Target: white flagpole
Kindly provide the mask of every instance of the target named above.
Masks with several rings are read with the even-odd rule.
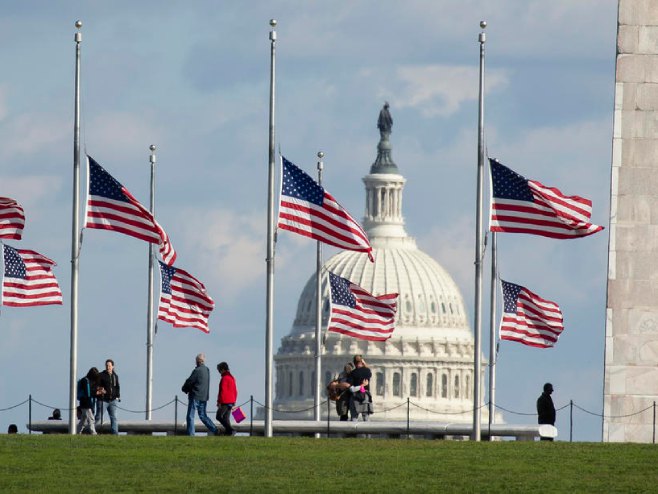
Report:
[[[78,20],[74,26],[79,30],[75,33],[76,53],[75,72],[74,139],[73,193],[71,259],[71,297],[70,314],[71,318],[70,337],[70,375],[69,398],[69,433],[73,436],[76,432],[76,407],[77,359],[78,321],[78,284],[80,244],[79,235],[80,169],[80,68],[81,50],[80,52],[82,22]]]
[[[147,335],[147,341],[146,346],[147,350],[146,381],[146,405],[145,420],[152,420],[152,400],[153,378],[153,351],[154,329],[153,291],[154,279],[154,243],[148,243],[148,255],[149,259],[148,278]],[[151,152],[150,157],[150,212],[155,218],[155,170],[156,156],[155,154],[156,146],[152,144],[149,148]]]
[[[482,273],[482,264],[484,252],[482,226],[482,208],[484,157],[484,69],[485,51],[484,46],[486,39],[484,31],[479,34],[480,52],[479,100],[478,123],[478,157],[477,180],[476,234],[475,257],[475,272],[474,333],[474,395],[472,440],[481,441],[481,415],[480,411],[481,395],[481,331]],[[480,27],[484,30],[487,25],[486,21],[480,21]]]
[[[269,155],[268,178],[268,213],[267,236],[267,256],[266,319],[265,366],[265,414],[264,437],[272,437],[273,433],[272,427],[273,403],[272,393],[273,377],[273,313],[274,291],[274,191],[275,143],[275,126],[274,122],[275,108],[275,56],[276,34],[275,27],[278,22],[272,18],[269,23],[273,30],[270,32],[271,50],[270,87],[269,118]]]
[[[321,370],[322,342],[321,338],[322,326],[322,280],[321,276],[322,264],[322,246],[320,241],[317,241],[316,270],[316,316],[315,339],[315,371],[314,394],[314,418],[317,422],[321,420],[320,398],[321,390]],[[325,154],[321,151],[317,153],[318,160],[317,164],[318,176],[318,184],[322,185],[322,180],[323,164],[322,159]],[[316,432],[316,439],[320,435]]]
[[[488,420],[489,430],[491,429],[491,425],[495,423],[495,402],[496,380],[496,363],[497,353],[496,349],[497,345],[496,332],[496,311],[497,277],[497,238],[495,232],[491,232],[491,270],[490,293],[490,314],[489,369],[489,415]],[[493,441],[493,436],[489,433],[489,440]]]

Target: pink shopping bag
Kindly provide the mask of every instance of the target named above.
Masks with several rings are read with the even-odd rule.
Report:
[[[236,423],[239,423],[246,419],[246,416],[241,408],[242,407],[237,407],[232,410],[232,414],[234,419]]]

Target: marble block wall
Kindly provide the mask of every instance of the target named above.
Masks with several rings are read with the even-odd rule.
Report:
[[[658,0],[619,0],[611,192],[611,210],[605,348],[603,440],[619,442],[653,442],[654,403],[658,401]]]

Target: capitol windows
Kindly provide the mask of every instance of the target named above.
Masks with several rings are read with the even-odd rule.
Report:
[[[314,388],[315,386],[315,371],[312,371],[311,376],[310,384],[311,388],[310,390],[310,394],[314,396],[315,392]]]
[[[303,371],[300,371],[299,374],[299,395],[302,396],[304,395],[304,376]]]
[[[466,375],[468,376],[465,376],[465,390],[466,396],[470,396],[471,395],[470,384],[470,376]]]
[[[405,302],[405,311],[408,313],[412,313],[413,307],[411,302],[412,301],[407,298]]]
[[[441,379],[441,397],[443,398],[447,398],[448,396],[448,378],[447,374],[442,374]]]
[[[445,303],[442,302],[441,305],[443,314],[446,314],[446,310]]]
[[[428,397],[432,397],[433,395],[433,388],[434,384],[433,379],[433,375],[432,373],[428,373],[426,377],[426,396]]]
[[[459,375],[455,375],[454,382],[454,398],[456,398],[456,399],[460,397],[460,384]]]
[[[288,396],[292,396],[293,394],[293,372],[291,371],[289,372],[288,381]]]
[[[384,396],[385,383],[384,378],[384,373],[382,372],[377,372],[376,375],[376,381],[375,385],[376,391],[376,395],[380,396]]]
[[[325,316],[327,316],[329,312],[330,306],[330,302],[328,298],[326,299],[325,300],[323,306],[323,312]]]
[[[402,396],[401,389],[401,376],[399,372],[395,372],[393,376],[393,395],[396,396]]]
[[[418,386],[418,378],[417,373],[413,373],[411,374],[410,385],[410,396],[416,397],[417,396]]]

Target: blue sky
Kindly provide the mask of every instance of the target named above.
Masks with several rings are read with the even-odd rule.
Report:
[[[3,308],[0,314],[0,410],[19,403],[30,394],[41,403],[65,408],[68,404],[70,255],[73,127],[74,21],[82,19],[82,136],[83,148],[144,203],[149,204],[149,144],[157,145],[156,214],[179,253],[178,265],[201,278],[216,302],[210,335],[160,324],[155,343],[154,406],[171,401],[194,365],[194,356],[203,350],[211,363],[228,360],[238,380],[240,400],[264,399],[265,243],[268,144],[269,18],[277,18],[277,146],[291,161],[313,173],[318,150],[325,152],[324,186],[358,218],[364,211],[363,177],[376,156],[378,111],[389,100],[393,117],[393,157],[407,181],[403,205],[408,233],[455,278],[472,313],[477,129],[478,21],[487,19],[486,143],[489,154],[527,177],[594,200],[593,223],[608,226],[617,3],[611,0],[553,1],[526,0],[299,2],[284,1],[58,2],[31,0],[5,6],[0,18],[0,141],[0,193],[24,204],[27,220],[23,241],[6,243],[34,249],[52,258],[65,298],[65,306],[28,309]],[[499,262],[502,278],[524,285],[563,307],[566,329],[554,350],[538,350],[502,341],[499,354],[497,401],[501,408],[531,414],[544,381],[553,382],[557,407],[573,402],[594,414],[602,412],[604,332],[608,229],[592,237],[569,241],[499,235]],[[135,239],[92,229],[84,233],[80,265],[78,375],[112,357],[122,381],[123,407],[132,410],[144,409],[146,341],[147,245]],[[315,243],[282,233],[276,250],[275,348],[292,325],[298,297],[315,266]],[[601,420],[578,410],[573,418],[575,440],[601,440]],[[2,428],[15,421],[23,432],[28,410],[23,406],[0,414]],[[558,412],[559,439],[569,439],[568,409]],[[504,413],[507,423],[534,422],[533,416]],[[38,406],[32,411],[35,419],[48,417],[50,409]],[[140,419],[144,416],[123,411],[119,417]],[[172,417],[170,408],[154,416]]]

